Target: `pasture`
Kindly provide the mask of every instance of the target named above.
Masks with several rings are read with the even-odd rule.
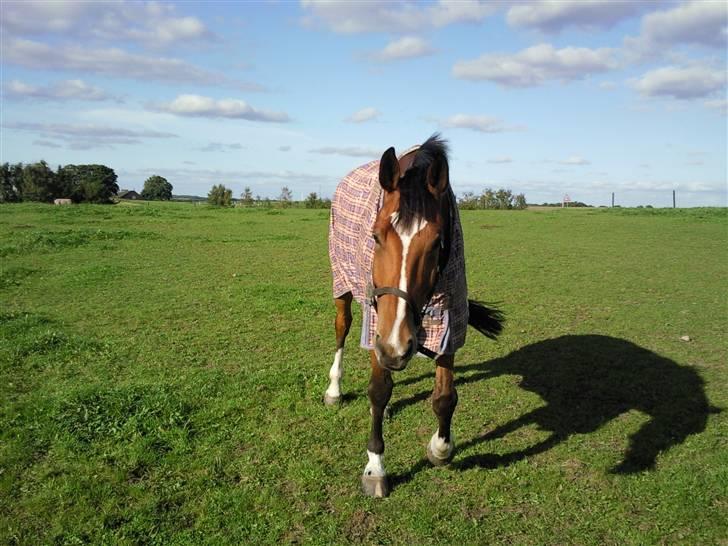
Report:
[[[0,543],[243,544],[303,543],[462,544],[726,544],[728,539],[728,300],[728,216],[726,209],[473,211],[462,212],[471,297],[499,303],[508,320],[498,343],[470,331],[456,363],[459,404],[452,423],[458,451],[450,467],[432,468],[425,461],[425,446],[437,424],[428,399],[433,383],[433,363],[419,358],[395,378],[391,417],[385,422],[386,464],[394,486],[389,499],[369,499],[360,494],[360,474],[366,461],[368,354],[358,348],[360,312],[356,304],[345,360],[344,405],[327,409],[321,401],[334,352],[333,309],[326,241],[328,210],[219,209],[175,203],[126,203],[115,206],[2,205],[0,218]]]

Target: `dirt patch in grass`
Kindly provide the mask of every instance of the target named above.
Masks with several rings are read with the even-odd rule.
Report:
[[[376,531],[376,527],[375,516],[370,512],[358,508],[351,516],[344,529],[346,537],[352,542],[357,543],[367,543],[372,534]]]

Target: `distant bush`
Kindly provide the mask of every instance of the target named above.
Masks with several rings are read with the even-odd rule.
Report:
[[[239,205],[248,207],[253,206],[255,201],[252,193],[251,188],[246,186],[242,194],[241,193]]]
[[[232,190],[227,188],[222,184],[218,185],[214,185],[208,194],[208,203],[214,206],[228,207],[232,205]]]
[[[283,208],[287,208],[291,206],[292,202],[292,193],[290,189],[286,187],[283,187],[280,194],[279,199],[279,205]]]
[[[571,202],[567,203],[568,208],[579,207],[591,207],[593,206],[582,202],[576,201]],[[549,203],[545,202],[538,206],[549,207],[561,207],[565,205],[561,202]]]
[[[318,208],[322,208],[331,209],[331,200],[327,198],[323,199],[318,197],[317,193],[311,192],[304,201],[305,207],[313,209]]]
[[[149,200],[171,200],[172,196],[173,188],[172,184],[168,182],[165,178],[157,175],[153,175],[146,180],[141,195],[142,199]]]

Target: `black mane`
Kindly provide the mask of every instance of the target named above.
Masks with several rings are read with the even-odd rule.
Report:
[[[447,158],[448,150],[447,141],[441,139],[439,133],[435,133],[421,145],[417,151],[413,162],[404,177],[400,179],[398,187],[400,194],[399,211],[397,223],[407,229],[411,227],[415,218],[421,217],[428,221],[434,221],[438,212],[438,202],[427,187],[427,176],[428,170],[433,164],[440,168],[447,165]],[[434,173],[437,179],[439,172]]]

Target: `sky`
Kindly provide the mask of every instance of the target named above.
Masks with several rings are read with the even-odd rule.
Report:
[[[726,84],[728,2],[718,1],[606,1],[510,2],[456,1],[422,2],[353,1],[169,2],[0,2],[1,59],[0,162],[47,162],[52,165],[101,163],[114,168],[121,188],[141,190],[145,179],[156,173],[167,178],[177,194],[206,195],[213,184],[225,184],[238,196],[248,185],[256,196],[276,198],[286,185],[298,200],[313,192],[330,197],[340,179],[356,167],[379,157],[390,145],[400,152],[438,132],[449,141],[451,183],[456,194],[503,187],[525,194],[529,203],[558,202],[565,196],[594,205],[610,205],[612,191],[619,206],[672,206],[672,191],[676,189],[678,206],[728,206]]]

